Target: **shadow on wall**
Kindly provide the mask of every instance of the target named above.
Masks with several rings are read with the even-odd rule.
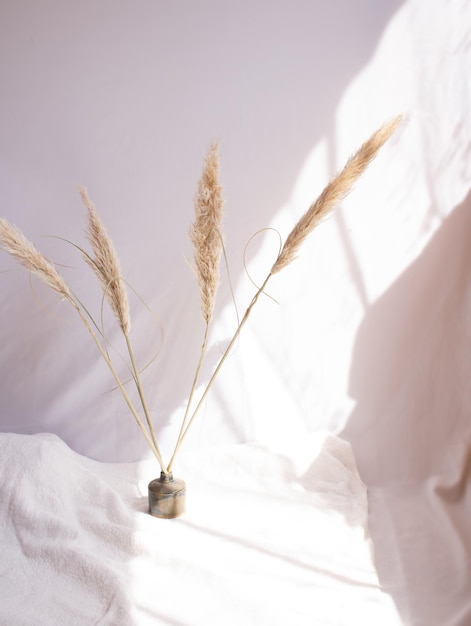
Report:
[[[470,309],[471,263],[471,194],[446,220],[419,257],[378,301],[368,309],[359,330],[354,348],[350,382],[350,393],[357,405],[341,435],[353,444],[361,474],[368,484],[406,483],[424,479],[445,464],[450,447],[470,431],[468,409],[470,401],[469,373],[471,362],[471,313]]]
[[[469,574],[469,535],[470,493],[466,486],[469,479],[469,449],[471,438],[469,371],[471,367],[471,193],[446,220],[419,257],[366,314],[357,336],[351,375],[351,393],[358,403],[341,436],[352,444],[360,473],[369,490],[370,528],[375,547],[377,568],[382,586],[394,599],[405,621],[416,624],[434,624],[452,623],[450,611],[455,611],[453,624],[469,624]],[[453,607],[447,602],[445,598],[454,598]]]

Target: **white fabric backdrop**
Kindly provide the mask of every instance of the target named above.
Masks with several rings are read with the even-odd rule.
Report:
[[[133,298],[133,342],[143,364],[158,350],[159,358],[145,376],[149,400],[165,454],[169,454],[189,389],[202,336],[197,289],[187,261],[192,254],[187,233],[192,219],[192,200],[205,151],[213,138],[220,138],[226,204],[225,239],[232,283],[239,313],[251,299],[254,290],[244,270],[243,251],[253,232],[270,225],[285,236],[305,208],[354,149],[384,120],[403,112],[405,123],[336,214],[313,235],[296,262],[270,283],[269,292],[278,302],[261,301],[209,399],[186,449],[252,441],[278,452],[305,430],[328,429],[351,441],[360,471],[370,490],[371,524],[380,578],[408,624],[469,624],[468,570],[471,539],[464,529],[470,512],[465,485],[469,442],[469,307],[470,71],[471,7],[466,0],[287,2],[72,2],[10,0],[0,5],[0,73],[2,96],[0,127],[1,214],[20,226],[42,251],[59,262],[75,290],[99,316],[99,293],[76,252],[64,242],[43,237],[55,234],[83,244],[83,214],[76,187],[86,185],[114,240],[127,279],[157,315],[159,323]],[[119,462],[147,457],[146,445],[74,312],[5,257],[1,258],[1,430],[21,433],[54,432],[77,452],[97,460]],[[236,317],[227,279],[223,276],[209,359],[214,362],[233,330]],[[268,233],[252,242],[247,251],[248,272],[257,283],[271,265],[279,240]]]

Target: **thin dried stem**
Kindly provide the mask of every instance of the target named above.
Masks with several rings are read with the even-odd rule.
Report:
[[[80,307],[71,299],[70,301],[78,313],[89,333],[92,337],[101,355],[102,356],[111,372],[126,403],[137,423],[147,442],[155,456],[158,462],[160,467],[164,473],[166,472],[164,463],[158,447],[147,431],[124,386],[119,376],[116,371],[110,358],[106,351],[101,344],[98,338],[89,324],[88,321]]]
[[[207,323],[205,330],[205,332],[199,359],[194,377],[192,387],[190,392],[181,426],[174,451],[167,468],[167,472],[171,472],[172,470],[174,460],[182,441],[186,427],[194,394],[196,390],[201,370],[206,353],[208,340],[208,334],[209,326]]]
[[[214,381],[232,349],[240,334],[243,327],[247,321],[252,310],[266,286],[272,274],[269,273],[260,287],[257,291],[250,304],[247,308],[232,338],[217,365],[201,397],[192,414],[184,431],[177,442],[171,461],[167,469],[168,472],[171,471],[175,458],[189,430],[205,400]]]
[[[276,273],[293,261],[301,244],[320,222],[344,199],[363,172],[376,155],[378,151],[396,130],[402,118],[400,116],[385,124],[371,136],[349,160],[341,172],[330,181],[318,198],[309,208],[301,218],[287,237],[281,252],[271,270],[272,275]]]
[[[153,443],[160,456],[159,448],[152,421],[143,389],[139,370],[136,363],[133,348],[128,334],[124,334],[129,355],[131,362],[133,377],[139,396],[149,430]]]

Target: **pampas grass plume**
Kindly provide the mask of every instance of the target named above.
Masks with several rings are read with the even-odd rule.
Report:
[[[1,217],[0,222],[0,244],[4,250],[15,258],[27,269],[35,274],[54,290],[66,298],[70,299],[70,292],[67,285],[52,263],[46,259],[24,235],[18,228]]]
[[[80,187],[79,191],[88,213],[88,220],[86,233],[94,254],[94,258],[84,255],[85,260],[93,270],[101,283],[106,297],[125,335],[130,333],[130,314],[126,288],[121,276],[120,264],[112,242],[101,220],[84,187]]]
[[[221,224],[224,203],[222,187],[220,183],[219,147],[218,142],[214,142],[210,147],[199,183],[194,203],[195,213],[195,221],[190,232],[190,236],[194,247],[194,264],[200,290],[201,308],[204,319],[208,325],[213,313],[216,294],[219,281],[219,264],[223,247],[221,229]]]
[[[275,274],[293,261],[301,244],[314,229],[346,196],[350,191],[353,185],[363,173],[380,149],[396,130],[403,117],[400,116],[385,124],[372,135],[348,161],[342,171],[331,180],[314,203],[308,209],[295,226],[288,236],[279,256],[271,269],[271,274]]]

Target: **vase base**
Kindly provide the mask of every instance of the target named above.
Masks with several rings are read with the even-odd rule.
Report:
[[[155,517],[165,519],[172,519],[180,516],[186,512],[186,486],[183,480],[178,479],[174,479],[172,474],[167,474],[161,472],[160,478],[152,480],[148,486],[149,510],[150,514]]]

